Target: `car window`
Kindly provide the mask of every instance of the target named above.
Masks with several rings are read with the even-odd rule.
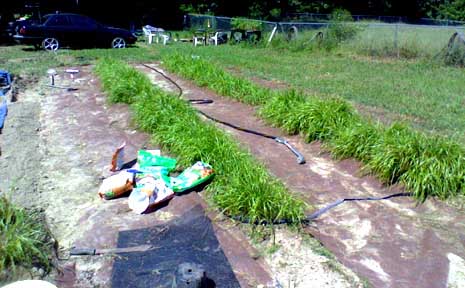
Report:
[[[43,16],[40,22],[40,24],[45,24],[49,19],[50,17],[51,19],[52,15],[46,15],[44,16]]]
[[[67,16],[63,15],[53,15],[55,16],[51,16],[45,25],[50,26],[68,26],[69,24],[69,22]]]
[[[73,26],[77,26],[81,27],[90,28],[94,29],[97,28],[97,22],[92,19],[88,17],[76,15],[70,15],[69,17],[71,22]]]

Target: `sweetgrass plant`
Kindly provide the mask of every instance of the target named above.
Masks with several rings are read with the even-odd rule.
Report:
[[[125,64],[121,62],[107,59],[99,62],[95,70],[102,81],[110,99],[115,99],[131,105],[136,123],[145,131],[153,135],[153,140],[179,158],[179,165],[186,167],[199,160],[209,163],[214,167],[216,175],[214,181],[208,187],[209,194],[220,210],[228,215],[237,216],[254,221],[265,221],[269,222],[280,219],[286,219],[298,224],[304,216],[305,204],[291,195],[284,185],[269,174],[264,166],[260,164],[246,151],[240,148],[232,138],[208,122],[203,121],[188,103],[172,94],[163,91],[151,85],[150,81],[146,76]],[[135,82],[139,87],[117,90],[112,89],[112,83],[124,83],[128,86]],[[123,91],[137,91],[137,94],[118,94]],[[117,72],[132,69],[131,73],[122,74]],[[142,80],[133,81],[124,77],[135,77]]]
[[[280,127],[289,134],[302,134],[308,142],[316,140],[321,140],[337,159],[353,157],[364,163],[368,169],[387,184],[402,183],[420,202],[431,196],[442,198],[465,193],[465,150],[458,144],[443,138],[427,136],[403,124],[395,123],[389,127],[372,123],[359,115],[347,101],[337,98],[322,98],[305,94],[296,90],[275,91],[257,85],[250,81],[227,72],[203,59],[198,59],[165,50],[162,55],[164,65],[170,70],[220,94],[246,103],[258,106],[259,115],[272,125]]]

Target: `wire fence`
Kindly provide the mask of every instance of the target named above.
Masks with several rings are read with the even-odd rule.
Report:
[[[465,32],[465,26],[456,21],[455,26],[451,23],[440,25],[408,24],[401,21],[387,23],[370,21],[343,22],[339,24],[349,27],[355,27],[358,31],[354,37],[343,42],[341,46],[359,53],[378,56],[394,56],[410,58],[417,57],[432,57],[446,47],[451,36],[456,32]],[[325,32],[331,24],[329,21],[321,21],[327,14],[312,14],[308,17],[320,17],[320,22],[303,22],[304,17],[299,17],[300,21],[289,21],[275,22],[247,19],[242,19],[244,24],[263,32],[263,39],[268,41],[274,29],[276,31],[272,41],[286,42],[288,44],[310,42],[317,34]],[[235,28],[235,18],[204,15],[188,14],[185,23],[186,27],[191,30],[208,28],[214,31],[229,31]],[[364,15],[353,15],[358,18]]]
[[[465,21],[446,20],[425,18],[413,18],[402,16],[387,16],[365,15],[352,15],[353,21],[359,22],[360,21],[376,21],[386,23],[400,23],[411,24],[424,25],[447,26],[460,26],[465,25]],[[301,22],[326,22],[330,20],[331,14],[307,13],[288,13],[285,17],[286,21]]]

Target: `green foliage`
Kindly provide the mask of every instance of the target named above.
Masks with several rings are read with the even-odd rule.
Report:
[[[323,45],[326,49],[330,49],[334,48],[345,41],[352,39],[362,30],[361,26],[353,24],[353,19],[349,11],[341,9],[335,9],[331,14],[329,24],[325,33],[324,38]]]
[[[253,30],[262,30],[262,22],[260,21],[250,19],[240,18],[233,18],[231,21],[231,25],[234,29]]]
[[[42,267],[47,273],[50,269],[50,261],[49,256],[52,250],[52,246],[50,242],[50,238],[38,212],[23,209],[17,207],[11,203],[4,197],[0,195],[0,280],[6,280],[13,275],[18,266],[29,268],[36,266]]]
[[[465,21],[465,0],[452,0],[450,1],[446,1],[437,7],[437,11],[438,17],[442,19],[453,20]]]
[[[139,84],[138,94],[116,98],[123,101],[130,99],[127,103],[132,103],[135,120],[142,129],[152,134],[154,140],[172,153],[178,156],[180,165],[187,166],[196,161],[200,160],[210,163],[214,168],[216,172],[215,180],[208,187],[214,201],[224,213],[248,218],[254,221],[271,221],[277,219],[290,219],[297,223],[302,219],[304,206],[303,202],[292,197],[282,183],[271,177],[263,166],[255,162],[249,153],[239,148],[235,141],[218,129],[212,124],[204,122],[187,102],[152,86],[148,87],[144,84]],[[98,63],[96,70],[103,82],[108,83],[112,82],[133,83],[116,71],[132,69],[120,62],[104,60]],[[107,88],[111,86],[105,85],[110,97],[115,98],[111,94],[115,91]],[[142,73],[133,71],[141,77],[145,78]]]
[[[289,5],[292,10],[297,12],[299,13],[303,12],[322,13],[327,13],[333,10],[334,9],[334,5],[333,1],[325,0],[313,1],[293,0],[289,0]]]

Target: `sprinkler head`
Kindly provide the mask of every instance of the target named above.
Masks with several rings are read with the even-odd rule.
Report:
[[[79,71],[78,69],[66,69],[65,72],[69,74],[70,74],[72,80],[73,78],[74,80],[74,75],[80,72]]]
[[[50,85],[54,86],[54,76],[58,74],[57,73],[55,69],[48,69],[47,72],[48,76],[49,74],[50,80]]]

